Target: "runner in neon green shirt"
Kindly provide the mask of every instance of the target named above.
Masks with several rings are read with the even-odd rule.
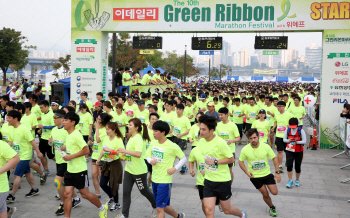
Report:
[[[262,193],[264,201],[270,208],[269,212],[271,216],[275,217],[277,216],[276,209],[272,202],[271,198],[267,189],[269,189],[270,193],[277,196],[278,191],[275,180],[279,183],[281,181],[281,177],[279,171],[277,159],[274,153],[266,143],[262,143],[259,139],[259,134],[256,128],[252,128],[246,133],[250,143],[244,147],[241,151],[239,159],[239,163],[240,167],[250,179],[254,186]],[[268,163],[268,158],[272,159],[275,167],[275,176],[271,174],[270,167]],[[248,170],[244,163],[246,159],[248,164]]]
[[[88,188],[89,184],[87,169],[87,164],[85,159],[85,155],[89,153],[89,149],[81,134],[75,127],[79,122],[79,117],[76,113],[72,112],[68,112],[65,116],[63,122],[64,128],[68,133],[66,140],[66,145],[61,147],[62,152],[62,156],[65,161],[67,161],[67,171],[64,175],[65,189],[64,214],[65,217],[70,217],[72,205],[71,203],[71,199],[74,189],[77,188],[83,197],[87,199],[99,209],[99,218],[107,218],[108,205],[102,205],[97,195],[90,193]]]
[[[305,107],[300,105],[301,98],[299,97],[295,97],[293,106],[292,106],[288,109],[288,113],[289,112],[295,116],[299,121],[299,126],[303,127],[303,119],[306,115]]]
[[[148,123],[149,117],[149,112],[146,108],[145,110],[145,101],[143,100],[138,100],[138,104],[137,102],[138,108],[140,110],[136,110],[134,117],[140,119],[142,123]]]
[[[200,139],[199,131],[200,129],[200,123],[198,122],[191,126],[190,131],[188,137],[189,141],[192,145],[192,149],[196,147],[197,146]],[[199,120],[200,116],[204,115],[203,112],[199,112],[196,117],[197,121]]]
[[[234,163],[234,158],[225,140],[219,137],[214,134],[217,125],[215,117],[213,117],[206,115],[202,115],[199,120],[200,124],[200,134],[202,138],[200,139],[198,147],[205,159],[205,172],[204,179],[203,200],[204,206],[206,209],[206,217],[214,217],[215,207],[215,202],[218,197],[220,201],[221,206],[225,213],[245,218],[246,216],[246,211],[241,211],[235,206],[231,205],[231,179],[228,164]]]
[[[163,112],[161,118],[160,116],[160,120],[165,121],[167,123],[168,123],[170,129],[169,133],[170,133],[172,133],[174,124],[174,119],[176,119],[176,113],[171,110],[173,105],[174,104],[170,101],[167,101],[165,104],[165,112]],[[170,134],[169,134],[165,137],[171,137]]]
[[[271,127],[270,126],[270,122],[266,120],[266,111],[263,109],[262,108],[259,112],[258,117],[259,115],[259,119],[253,122],[252,127],[257,129],[259,134],[259,138],[260,142],[264,143],[268,143],[267,142],[269,135]]]
[[[117,116],[116,117],[116,121],[121,132],[124,138],[126,135],[126,127],[128,124],[128,118],[124,112],[123,105],[120,103],[119,102],[116,106],[116,112]]]
[[[250,98],[249,99],[249,105],[246,106],[244,113],[246,117],[246,131],[248,131],[251,127],[252,123],[255,121],[259,111],[259,105],[258,107],[255,103],[255,99],[252,97]]]
[[[126,164],[124,173],[123,184],[123,204],[122,213],[125,217],[129,217],[129,212],[131,201],[131,190],[135,182],[137,186],[142,195],[146,197],[151,204],[153,209],[151,217],[156,217],[157,212],[156,207],[156,203],[153,195],[147,187],[147,175],[148,169],[145,161],[146,153],[146,149],[144,145],[144,141],[150,141],[148,133],[146,124],[141,122],[138,118],[134,118],[129,121],[128,129],[131,136],[126,146],[126,149],[120,147],[117,151],[123,154],[122,159],[124,159]]]
[[[92,142],[93,137],[92,137],[93,119],[91,113],[86,104],[80,104],[79,108],[81,112],[79,115],[80,118],[79,123],[79,129],[83,136],[85,141],[88,142],[88,140],[91,140]]]
[[[174,217],[185,217],[185,214],[181,213],[177,213],[170,205],[170,197],[172,182],[172,178],[174,173],[181,168],[181,167],[187,160],[185,155],[178,146],[166,138],[166,136],[170,131],[170,127],[166,122],[162,121],[158,121],[153,124],[153,133],[155,140],[152,141],[149,147],[146,152],[147,156],[147,160],[152,166],[152,188],[154,196],[156,201],[156,205],[158,213],[158,217],[165,217],[165,211],[171,211],[171,215]],[[178,162],[174,168],[174,161],[177,156],[180,159],[182,159]]]

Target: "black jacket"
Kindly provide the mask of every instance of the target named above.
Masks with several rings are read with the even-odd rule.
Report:
[[[122,86],[122,74],[118,71],[117,71],[115,76],[114,79],[115,85],[118,86]],[[119,85],[118,84],[119,82]]]

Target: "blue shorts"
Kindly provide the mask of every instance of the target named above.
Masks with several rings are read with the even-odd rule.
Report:
[[[29,173],[31,172],[29,164],[30,160],[22,160],[17,164],[14,174],[15,176],[19,176],[22,177],[24,173],[25,174]]]
[[[163,208],[170,205],[172,183],[153,183],[152,181],[152,188],[155,200],[156,200],[156,207]]]

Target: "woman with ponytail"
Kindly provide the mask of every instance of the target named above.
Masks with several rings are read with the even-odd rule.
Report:
[[[135,182],[137,186],[142,195],[146,197],[151,204],[153,209],[152,213],[151,218],[157,218],[156,202],[154,197],[150,190],[147,187],[147,173],[148,171],[147,166],[144,160],[146,156],[146,146],[144,145],[145,141],[150,141],[148,133],[146,124],[141,122],[141,120],[137,118],[132,118],[134,119],[130,119],[128,128],[131,136],[126,146],[126,149],[120,147],[117,151],[123,154],[123,159],[125,160],[126,164],[124,175],[123,188],[123,204],[122,213],[121,217],[129,217],[129,213],[131,201],[131,190]]]
[[[100,186],[103,190],[109,197],[108,205],[110,203],[110,211],[116,211],[121,207],[118,201],[118,190],[119,186],[122,182],[123,167],[118,155],[119,153],[117,149],[124,148],[123,140],[123,136],[115,122],[109,122],[106,126],[106,132],[107,136],[102,140],[103,147],[99,157],[96,164],[99,164],[101,158],[105,161],[102,167],[101,171]],[[109,181],[109,186],[107,185]]]

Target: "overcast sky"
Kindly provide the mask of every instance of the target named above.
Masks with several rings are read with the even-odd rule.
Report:
[[[71,16],[71,0],[0,0],[0,5],[2,9],[0,15],[0,27],[12,28],[18,31],[22,31],[23,35],[27,36],[29,40],[28,44],[38,46],[37,50],[58,51],[67,51],[70,47],[70,40],[71,36],[70,32]],[[185,45],[187,45],[189,55],[198,55],[198,51],[194,51],[190,50],[191,46],[191,38],[193,34],[169,34],[158,34],[163,37],[163,51],[168,51],[177,50],[178,54],[183,54]],[[320,47],[322,44],[322,33],[289,33],[285,36],[289,36],[289,46],[293,48],[295,47],[299,50],[299,54],[304,55],[305,51],[305,47],[310,46],[311,43],[315,43]],[[231,33],[227,34],[218,34],[222,36],[224,41],[231,43],[232,52],[238,51],[242,48],[249,48],[249,54],[254,54],[254,41],[255,33]],[[202,34],[196,36],[216,36],[216,34]],[[280,34],[265,33],[261,35],[282,35]]]

